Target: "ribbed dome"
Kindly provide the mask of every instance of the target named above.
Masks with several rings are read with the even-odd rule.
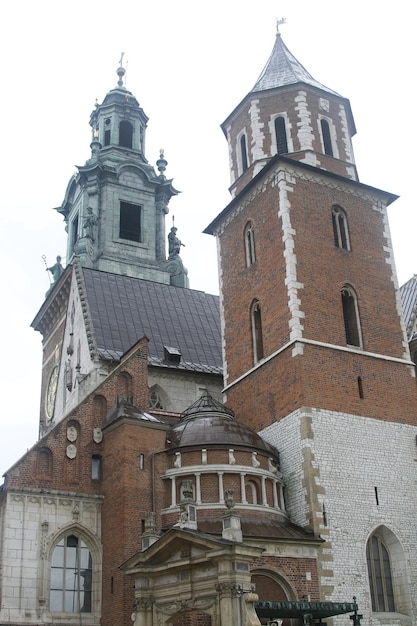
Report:
[[[167,445],[170,449],[197,446],[226,445],[230,447],[244,446],[262,451],[271,456],[276,457],[277,453],[274,447],[265,442],[255,431],[243,424],[237,422],[234,418],[233,412],[222,404],[216,401],[208,395],[202,397],[182,414],[182,420],[167,432]]]
[[[127,104],[139,107],[139,103],[134,95],[129,91],[123,87],[116,87],[107,93],[103,101],[102,106],[111,104],[118,103],[123,105]]]

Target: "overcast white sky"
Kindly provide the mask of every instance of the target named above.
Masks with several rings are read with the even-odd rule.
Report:
[[[50,282],[41,255],[52,265],[57,254],[66,257],[66,237],[61,217],[51,209],[61,204],[70,175],[91,156],[89,117],[96,97],[101,101],[117,80],[116,71],[122,50],[127,62],[127,84],[149,117],[146,157],[154,164],[162,146],[169,164],[166,174],[183,193],[171,201],[167,227],[174,213],[179,237],[187,246],[180,252],[188,270],[192,287],[214,293],[218,292],[215,240],[201,232],[229,201],[228,147],[219,125],[253,86],[274,46],[275,18],[285,17],[288,21],[281,29],[284,42],[315,79],[350,99],[358,131],[353,144],[361,181],[401,196],[390,209],[390,220],[400,285],[417,272],[415,237],[417,222],[414,191],[416,134],[415,103],[415,78],[416,43],[413,3],[403,0],[394,3],[372,0],[271,1],[217,0],[205,3],[182,0],[129,1],[55,0],[10,0],[1,5],[0,59],[2,81],[0,150],[2,181],[0,218],[2,283],[0,316],[1,352],[0,474],[13,464],[37,440],[42,352],[40,335],[29,326],[41,305]]]

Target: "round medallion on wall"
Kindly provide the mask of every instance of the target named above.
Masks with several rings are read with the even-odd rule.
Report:
[[[69,459],[73,459],[75,458],[77,453],[77,449],[75,445],[73,444],[69,444],[66,449],[66,455]]]

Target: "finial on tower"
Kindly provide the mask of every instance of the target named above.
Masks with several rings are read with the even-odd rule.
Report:
[[[284,24],[286,23],[286,18],[279,18],[281,19],[276,19],[276,33],[277,35],[281,33],[280,32],[279,27]]]
[[[165,158],[164,155],[164,150],[162,147],[160,150],[160,157],[157,161],[156,164],[158,169],[160,173],[160,178],[165,178],[165,174],[164,173],[166,169],[166,167],[168,163]]]
[[[117,74],[119,78],[118,82],[118,86],[121,87],[123,87],[123,78],[125,74],[126,71],[122,64],[123,63],[124,51],[123,53],[122,51],[121,56],[119,63],[119,67],[117,69]]]

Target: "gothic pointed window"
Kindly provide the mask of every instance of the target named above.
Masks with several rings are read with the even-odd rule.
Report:
[[[393,580],[392,575],[390,557],[388,550],[383,540],[379,534],[375,533],[369,539],[367,545],[366,552],[370,590],[371,595],[372,609],[375,612],[394,612],[395,609]]]
[[[133,132],[133,127],[131,123],[127,121],[121,121],[119,127],[119,145],[125,147],[132,148]]]
[[[353,346],[362,347],[362,342],[359,315],[356,295],[353,289],[349,286],[345,286],[341,291],[342,306],[346,340],[346,343]]]
[[[323,143],[324,151],[325,155],[333,156],[333,147],[332,142],[329,122],[325,119],[321,119],[320,124],[321,122],[321,127]]]
[[[245,172],[248,168],[248,163],[247,146],[246,135],[242,134],[240,138],[240,146],[241,168],[241,173]]]
[[[86,544],[75,534],[71,534],[62,538],[56,545],[52,553],[51,568],[50,601],[50,612],[79,613],[90,613],[92,609],[92,556]]]
[[[277,150],[277,154],[284,154],[288,153],[288,149],[286,127],[286,122],[284,116],[279,116],[275,118],[274,126],[275,124],[275,130]]]
[[[262,329],[261,310],[260,303],[256,300],[252,303],[251,312],[252,339],[253,347],[253,356],[254,364],[261,360],[264,356],[263,342]]]
[[[348,227],[347,218],[345,211],[339,206],[335,205],[332,209],[332,219],[334,238],[335,246],[347,250],[351,250],[350,243]]]
[[[255,247],[254,230],[252,222],[248,222],[245,227],[244,234],[245,255],[246,259],[246,266],[249,267],[254,263],[256,259],[255,252]]]

